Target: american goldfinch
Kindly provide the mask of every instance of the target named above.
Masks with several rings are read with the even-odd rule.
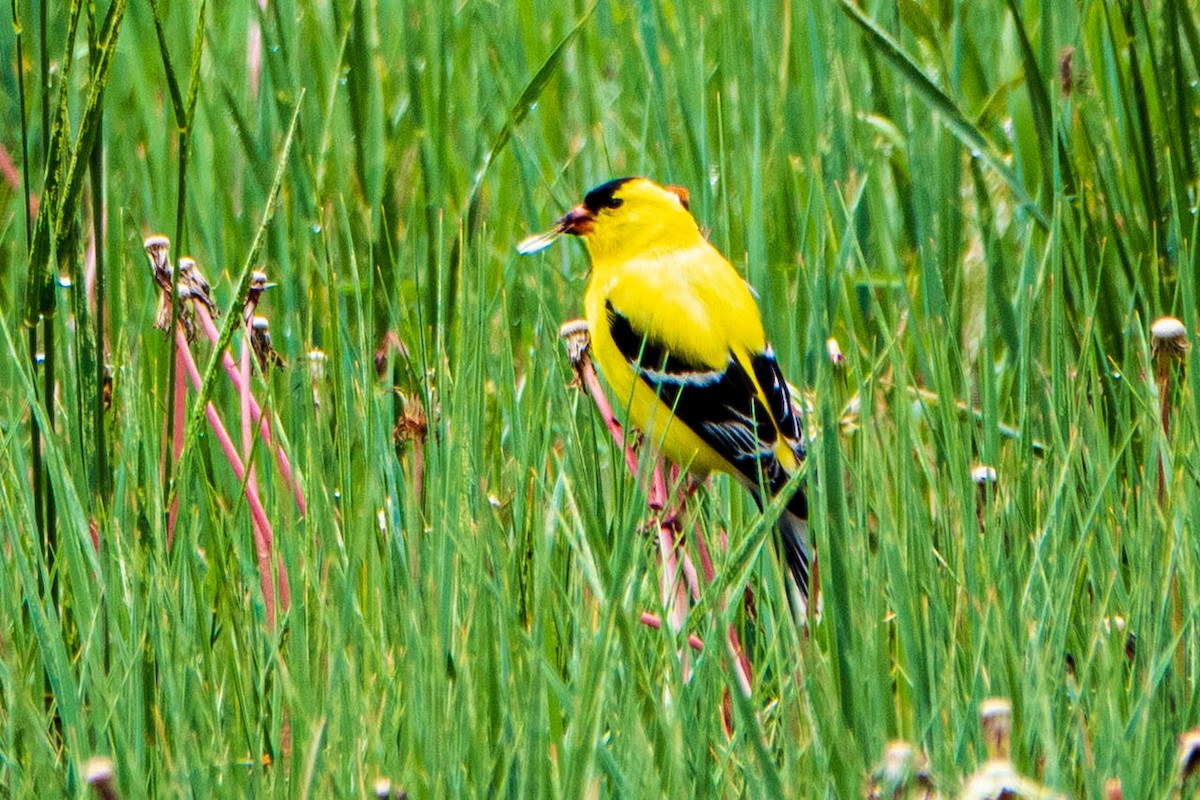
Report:
[[[608,182],[587,193],[582,203],[563,216],[549,232],[529,237],[517,247],[521,253],[536,252],[566,233],[583,239],[591,260],[591,272],[584,302],[594,359],[629,422],[643,431],[664,457],[700,476],[716,470],[733,475],[762,503],[782,492],[805,456],[800,424],[794,412],[788,387],[766,338],[753,291],[723,256],[705,239],[688,208],[688,193],[682,188],[658,185],[646,178],[625,178]],[[783,553],[794,586],[793,603],[800,614],[806,613],[811,552],[806,530],[807,502],[803,490],[794,491],[778,524]]]

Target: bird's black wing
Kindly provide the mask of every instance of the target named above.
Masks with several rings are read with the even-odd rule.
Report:
[[[773,497],[785,487],[789,477],[776,455],[776,446],[781,435],[800,461],[804,456],[800,423],[793,409],[788,386],[769,346],[750,360],[753,378],[731,352],[723,369],[693,362],[675,353],[606,303],[608,330],[619,350],[637,374],[672,410],[677,421],[683,423],[734,466],[756,490],[753,495],[762,503],[763,488]],[[802,617],[809,591],[811,549],[807,541],[806,524],[808,511],[805,491],[794,491],[778,524],[783,557],[799,592],[799,612]]]
[[[775,454],[780,433],[799,457],[803,457],[798,422],[792,408],[787,385],[769,348],[751,359],[753,378],[731,352],[723,368],[713,369],[711,365],[694,363],[672,352],[646,332],[639,329],[608,302],[606,306],[609,331],[618,349],[638,375],[673,411],[674,415],[727,460],[753,485],[764,484],[773,495],[787,482],[788,476]],[[796,493],[803,505],[803,493]]]

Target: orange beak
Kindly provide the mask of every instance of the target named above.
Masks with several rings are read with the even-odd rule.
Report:
[[[595,214],[581,204],[572,209],[559,219],[550,230],[530,236],[520,242],[517,247],[518,252],[524,255],[535,253],[547,247],[560,237],[567,234],[578,236],[586,235],[591,232],[595,221]]]
[[[596,218],[594,213],[581,204],[573,208],[558,221],[555,227],[563,233],[578,236],[586,235],[591,232]]]

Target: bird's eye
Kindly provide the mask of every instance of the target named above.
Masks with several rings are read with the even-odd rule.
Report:
[[[624,201],[623,199],[615,197],[610,197],[606,203],[606,207],[610,209],[614,209],[618,208],[623,205]]]

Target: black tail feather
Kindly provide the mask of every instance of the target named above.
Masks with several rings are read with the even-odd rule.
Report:
[[[799,623],[806,618],[810,596],[810,580],[811,550],[808,540],[806,519],[798,516],[789,507],[780,518],[778,527],[782,556],[789,573],[784,579],[789,585],[789,598]]]

